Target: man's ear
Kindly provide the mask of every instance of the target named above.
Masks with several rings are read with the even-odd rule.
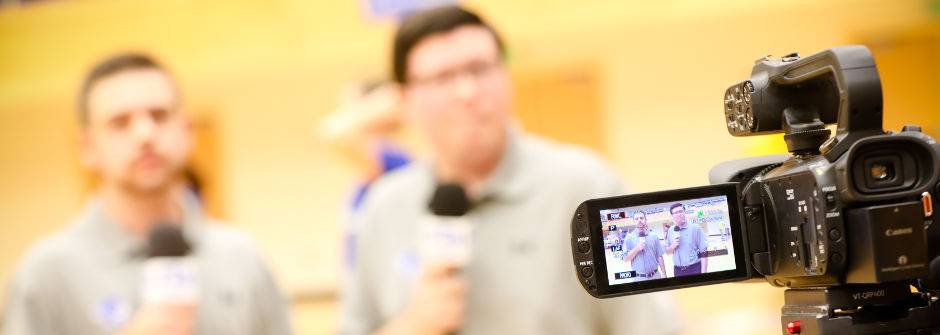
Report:
[[[414,100],[412,95],[406,84],[398,83],[393,85],[397,92],[400,100],[399,106],[402,110],[402,114],[406,119],[410,120],[414,120],[416,116],[415,114],[416,108],[412,105],[414,104]]]
[[[197,126],[196,121],[194,121],[195,116],[191,114],[183,112],[183,118],[186,140],[186,145],[188,146],[187,153],[188,160],[192,159],[192,155],[196,148],[197,134]]]
[[[77,132],[76,140],[78,144],[80,162],[83,168],[88,169],[95,169],[99,166],[100,162],[97,150],[92,139],[89,131],[85,125]]]
[[[195,132],[195,124],[194,117],[188,113],[184,110],[179,110],[175,112],[178,113],[184,128],[188,136],[193,136]]]

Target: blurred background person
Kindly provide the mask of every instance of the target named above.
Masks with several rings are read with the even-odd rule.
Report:
[[[552,332],[571,334],[592,334],[612,332],[666,334],[677,332],[682,327],[665,295],[646,295],[602,302],[586,296],[571,271],[567,255],[570,212],[585,197],[609,196],[624,193],[620,182],[596,155],[584,149],[547,141],[524,133],[513,123],[511,82],[504,64],[505,44],[496,31],[475,14],[457,6],[444,6],[417,12],[405,18],[395,36],[393,50],[393,77],[401,86],[404,105],[411,121],[431,145],[432,157],[381,178],[372,187],[357,218],[363,222],[358,249],[359,258],[343,295],[340,332],[351,334],[379,333],[392,334],[494,334],[498,333],[529,334]],[[461,184],[474,204],[466,216],[473,222],[472,260],[467,264],[458,264],[417,253],[416,246],[422,244],[419,222],[429,214],[428,201],[438,183]]]
[[[350,201],[349,207],[354,210],[359,208],[370,184],[382,175],[407,165],[411,159],[404,146],[395,138],[402,127],[402,116],[399,90],[396,84],[379,80],[365,81],[347,89],[338,108],[326,116],[320,125],[319,133],[336,151],[354,164],[359,183]]]
[[[183,112],[178,88],[166,69],[144,54],[126,53],[111,57],[97,64],[86,77],[79,94],[78,115],[82,163],[100,180],[95,196],[85,207],[71,225],[35,245],[22,260],[7,294],[3,329],[6,334],[290,334],[287,307],[266,266],[246,236],[205,217],[194,193],[187,189],[184,171],[193,146],[189,121]],[[152,246],[147,244],[148,233],[161,221],[181,225],[191,246],[197,272],[198,297],[193,300],[143,301],[143,267]]]
[[[345,210],[347,217],[342,220],[346,225],[344,234],[343,263],[345,270],[350,271],[356,259],[356,244],[359,227],[354,226],[358,221],[350,219],[361,206],[371,184],[382,175],[406,166],[411,160],[410,156],[397,138],[402,127],[402,117],[399,88],[394,84],[379,80],[361,82],[346,89],[338,108],[325,117],[318,128],[319,135],[341,156],[350,162],[355,171],[355,186]]]

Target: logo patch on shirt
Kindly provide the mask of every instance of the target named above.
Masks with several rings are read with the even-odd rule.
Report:
[[[97,321],[108,330],[116,330],[123,326],[130,318],[131,314],[131,308],[129,303],[120,297],[114,296],[110,296],[100,300],[94,307],[93,314]]]
[[[408,250],[399,254],[396,267],[399,273],[399,274],[403,276],[409,280],[413,280],[416,278],[421,266],[419,258],[416,251],[412,250]]]

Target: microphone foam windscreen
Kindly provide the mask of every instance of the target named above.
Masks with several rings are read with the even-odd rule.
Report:
[[[439,184],[435,190],[429,204],[430,211],[435,215],[440,216],[462,216],[468,212],[470,208],[470,202],[464,189],[460,184]]]
[[[192,250],[186,239],[180,226],[176,224],[168,223],[163,222],[156,225],[152,228],[148,236],[149,248],[149,257],[179,257],[187,255]]]

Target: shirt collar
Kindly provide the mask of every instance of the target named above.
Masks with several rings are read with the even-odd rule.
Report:
[[[527,145],[526,140],[519,130],[514,127],[506,129],[507,133],[504,151],[496,167],[483,183],[479,199],[473,199],[473,205],[475,206],[492,201],[509,202],[524,196],[526,192],[526,183],[519,171],[524,171],[525,155]],[[417,168],[425,169],[428,177],[428,199],[432,196],[436,178],[433,163],[428,162],[415,164]]]
[[[113,220],[104,210],[102,202],[99,196],[95,196],[88,203],[80,216],[80,224],[97,239],[102,246],[114,250],[117,254],[131,258],[141,258],[147,256],[147,244],[145,240],[126,230]],[[193,193],[185,191],[180,202],[183,214],[183,231],[188,241],[195,251],[201,242],[205,231],[204,222],[204,217],[199,200]]]
[[[484,183],[481,189],[481,197],[480,202],[485,202],[490,200],[511,201],[516,199],[525,194],[525,184],[524,176],[519,172],[523,170],[525,162],[524,156],[525,152],[525,140],[518,130],[514,128],[507,129],[507,138],[504,151],[499,163],[491,175]]]

